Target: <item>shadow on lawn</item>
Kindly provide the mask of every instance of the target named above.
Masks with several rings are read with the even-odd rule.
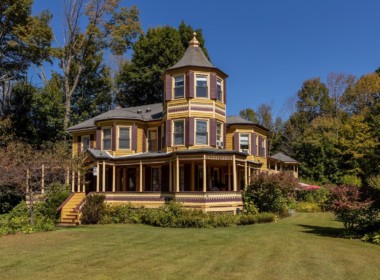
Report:
[[[309,233],[321,236],[336,237],[341,237],[343,234],[345,229],[341,228],[325,227],[300,224],[298,225],[306,229],[302,232]]]

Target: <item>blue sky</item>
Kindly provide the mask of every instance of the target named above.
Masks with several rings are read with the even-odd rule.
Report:
[[[136,0],[134,1],[122,1],[123,6],[136,5],[140,11],[141,22],[145,31],[149,28],[168,25],[177,27],[182,20],[193,27],[202,29],[212,63],[230,76],[227,81],[228,105],[228,115],[238,114],[240,110],[248,107],[254,108],[263,103],[271,104],[275,115],[286,118],[288,114],[287,101],[296,94],[305,79],[320,77],[324,82],[329,72],[341,72],[353,74],[358,77],[380,67],[380,27],[379,23],[380,1],[374,0],[232,0],[195,0],[189,1],[167,0]],[[49,9],[54,15],[52,24],[59,42],[62,25],[62,11],[61,0],[36,0],[32,12],[37,13],[42,9]]]

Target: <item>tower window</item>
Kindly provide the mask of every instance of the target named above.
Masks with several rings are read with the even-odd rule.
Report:
[[[207,76],[205,75],[196,75],[196,95],[197,97],[206,98],[208,97],[208,85]]]
[[[184,77],[185,76],[182,75],[174,77],[174,98],[183,98],[184,96]]]

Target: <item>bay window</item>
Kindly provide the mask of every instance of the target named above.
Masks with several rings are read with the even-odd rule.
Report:
[[[208,122],[205,120],[197,120],[196,123],[196,145],[208,145]]]
[[[184,77],[185,76],[182,75],[174,77],[174,98],[183,98],[184,96]]]
[[[248,154],[249,152],[249,134],[240,134],[240,151]]]
[[[120,127],[119,130],[119,149],[130,149],[130,128],[128,127]]]
[[[173,122],[174,126],[174,145],[183,145],[184,143],[184,120],[178,120]]]
[[[208,80],[207,75],[196,75],[196,97],[207,98],[208,96]]]
[[[102,149],[105,150],[111,150],[111,128],[104,128],[103,131],[103,144],[102,142],[103,146]]]

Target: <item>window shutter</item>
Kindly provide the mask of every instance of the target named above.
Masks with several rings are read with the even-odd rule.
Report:
[[[256,139],[256,135],[257,134],[253,133],[251,135],[251,154],[255,156],[257,155],[257,146],[256,141],[257,141]]]
[[[172,99],[172,77],[170,75],[166,75],[165,78],[165,100],[168,101]]]
[[[133,149],[136,153],[137,151],[137,136],[138,132],[137,127],[135,124],[132,127],[132,151]]]
[[[194,98],[194,73],[193,71],[189,71],[186,75],[186,97],[189,98]]]
[[[211,99],[215,100],[217,96],[217,92],[216,94],[217,88],[217,81],[216,74],[212,73],[211,75],[210,73],[210,99]]]
[[[188,128],[189,126],[188,132],[189,130],[188,137],[188,145],[193,146],[194,144],[194,118],[192,117],[189,118],[189,123]]]
[[[90,134],[90,148],[94,148],[94,134]]]
[[[209,131],[210,137],[210,146],[211,146],[215,147],[216,145],[216,119],[210,119],[210,127]]]
[[[234,140],[233,138],[234,142],[234,150],[239,151],[239,134],[240,133],[236,132],[234,134]]]
[[[77,149],[78,155],[81,151],[82,146],[81,143],[81,136],[78,136],[77,139]]]
[[[172,134],[172,122],[169,120],[167,120],[166,123],[166,133],[165,137],[166,141],[166,146],[169,147],[173,144],[171,144]]]
[[[227,104],[227,100],[226,87],[226,79],[224,79],[223,82],[223,98],[224,104]]]
[[[224,146],[223,144],[224,148],[225,150],[226,148],[226,134],[227,130],[226,132],[227,127],[225,123],[224,122],[223,129],[223,138]]]
[[[158,145],[158,150],[160,151],[162,149],[162,145],[161,140],[162,142],[161,133],[161,126],[159,126],[158,129],[158,134],[157,138],[158,137],[157,141]]]
[[[261,145],[262,141],[262,137],[260,136],[259,135],[258,140],[259,141],[258,146],[259,151],[258,154],[261,158],[262,156],[262,148],[261,150],[262,146],[262,143]]]
[[[143,141],[142,139],[143,143],[142,142],[143,145],[142,146],[143,152],[146,152],[147,148],[146,150],[146,132],[147,131],[143,130]]]
[[[115,151],[116,149],[116,127],[115,123],[112,127],[111,138],[111,147],[112,151]]]
[[[96,136],[96,149],[99,150],[101,149],[101,128],[99,127],[97,127]]]

